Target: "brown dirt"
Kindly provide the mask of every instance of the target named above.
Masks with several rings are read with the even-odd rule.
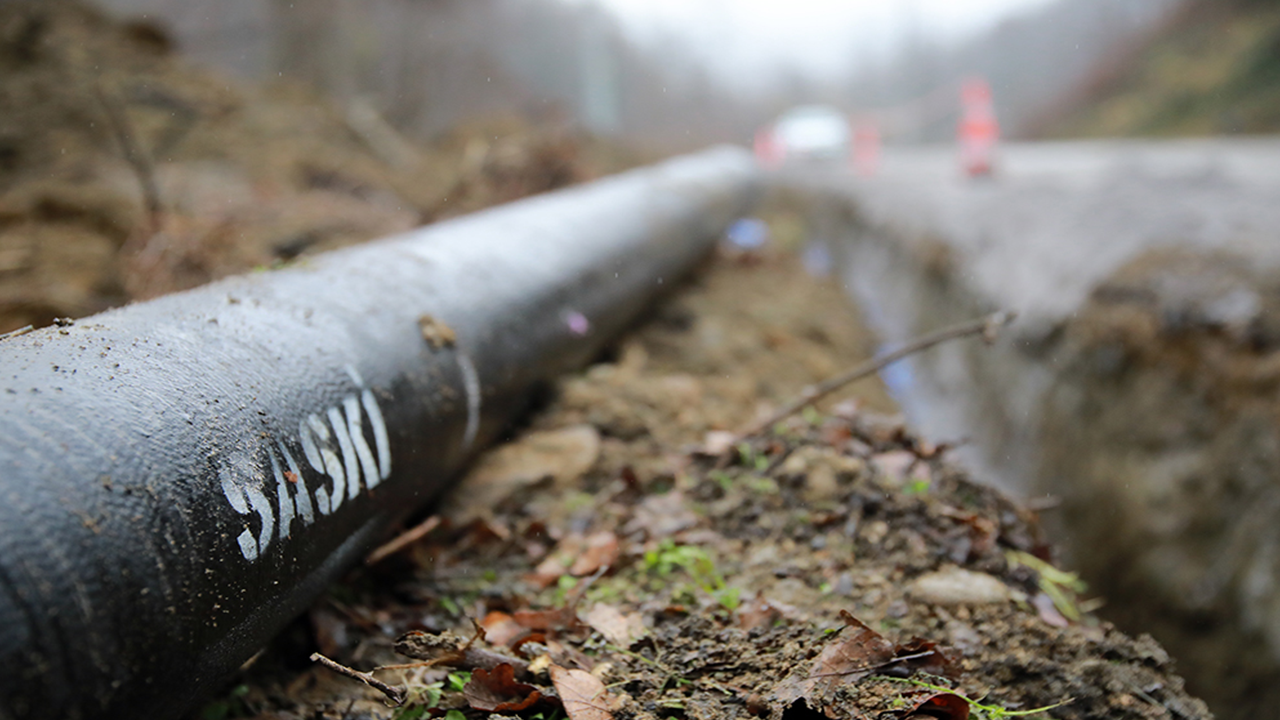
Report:
[[[295,86],[239,87],[172,54],[164,30],[147,24],[122,24],[76,2],[13,2],[0,5],[0,334],[28,324],[42,326],[61,316],[79,317],[117,305],[199,285],[210,280],[415,227],[421,223],[573,183],[635,161],[624,154],[599,152],[599,145],[563,131],[534,129],[516,120],[495,119],[460,129],[430,145],[416,145],[399,138],[364,107],[345,112]]]
[[[970,480],[892,419],[893,404],[874,381],[860,386],[861,404],[824,405],[738,450],[723,469],[704,453],[766,410],[871,353],[874,346],[836,286],[807,276],[791,253],[772,252],[720,259],[667,303],[607,361],[563,382],[553,400],[514,441],[478,462],[470,479],[440,508],[440,526],[335,588],[196,717],[351,718],[482,717],[480,694],[456,692],[464,677],[441,667],[382,672],[412,699],[392,710],[371,689],[307,661],[313,649],[361,669],[399,660],[392,641],[407,630],[467,630],[469,618],[484,618],[490,639],[477,646],[513,655],[505,630],[547,626],[539,643],[522,647],[562,668],[590,670],[605,683],[607,699],[582,676],[563,670],[535,671],[526,682],[562,702],[499,710],[529,720],[725,719],[751,714],[793,720],[822,711],[835,718],[902,717],[944,684],[981,701],[974,715],[1052,706],[1052,717],[1204,718],[1204,706],[1186,695],[1167,655],[1149,638],[1130,639],[1079,611],[1073,583],[1018,552],[1045,554],[1033,515]],[[239,88],[174,56],[162,29],[118,23],[77,2],[0,3],[0,332],[90,313],[575,182],[635,161],[566,134],[503,120],[464,128],[430,146],[387,140],[386,128],[338,109],[293,86]],[[776,213],[770,218],[780,246],[802,243],[799,218]],[[498,695],[531,691],[492,681],[479,690]]]
[[[809,277],[790,253],[771,252],[751,257],[720,258],[619,347],[616,358],[565,380],[549,406],[519,436],[484,459],[439,511],[440,525],[398,553],[358,572],[321,602],[221,699],[205,708],[205,717],[348,718],[484,717],[480,685],[517,706],[536,692],[566,700],[494,713],[535,719],[608,720],[772,718],[898,718],[934,695],[978,716],[1043,708],[1054,718],[1209,718],[1203,704],[1185,694],[1168,655],[1149,637],[1132,639],[1083,612],[1077,585],[1030,558],[1047,553],[1033,514],[974,481],[884,413],[892,408],[878,382],[859,387],[861,399],[795,417],[737,452],[722,470],[709,454],[730,430],[867,353],[872,344],[834,284]],[[393,639],[409,631],[469,633],[470,618],[482,619],[489,637],[475,646],[560,667],[588,670],[605,684],[587,708],[563,681],[534,670],[523,687],[482,681],[446,666],[380,671],[381,678],[406,689],[411,702],[394,710],[366,686],[304,661],[311,648],[362,670],[407,660],[393,651]],[[982,703],[973,707],[924,685],[946,686]],[[865,632],[839,619],[843,610],[870,626]],[[794,218],[775,217],[774,227],[794,226]],[[536,629],[536,643],[519,643]]]
[[[1272,260],[1187,250],[1156,250],[1139,255],[1096,289],[1077,317],[1066,325],[1057,353],[1061,365],[1046,407],[1046,466],[1051,476],[1071,477],[1062,520],[1077,532],[1080,566],[1112,601],[1108,614],[1124,627],[1146,627],[1178,654],[1199,692],[1223,717],[1246,718],[1269,714],[1280,698],[1280,589],[1276,583],[1280,534],[1274,521],[1277,499],[1274,469],[1280,461],[1280,409],[1275,400],[1280,384],[1280,277]]]

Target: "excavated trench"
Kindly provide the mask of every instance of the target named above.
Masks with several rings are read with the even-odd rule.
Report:
[[[535,128],[469,128],[410,163],[391,157],[325,104],[293,90],[237,88],[173,56],[151,35],[78,4],[11,3],[3,14],[12,32],[5,127],[17,152],[1,178],[0,276],[0,365],[5,368],[0,459],[5,534],[0,534],[0,717],[173,717],[201,699],[296,613],[275,649],[304,629],[305,645],[367,668],[366,649],[391,655],[386,629],[467,627],[452,598],[472,597],[466,617],[482,607],[528,609],[528,563],[573,545],[584,508],[596,508],[595,531],[620,538],[618,572],[596,584],[589,605],[615,603],[647,621],[684,672],[702,672],[681,650],[720,642],[716,657],[745,657],[757,676],[732,675],[766,692],[847,608],[894,636],[927,635],[962,649],[959,686],[1004,708],[1064,706],[1061,717],[1204,717],[1158,645],[1091,622],[1061,627],[1006,597],[960,609],[904,593],[906,582],[953,562],[1013,593],[1036,593],[1035,573],[1006,559],[999,547],[1036,548],[1031,518],[940,459],[938,448],[846,407],[758,450],[792,460],[772,467],[689,472],[687,444],[831,373],[867,348],[830,295],[783,254],[720,265],[618,354],[562,386],[561,407],[537,422],[598,439],[600,460],[538,503],[506,503],[494,522],[440,530],[368,574],[357,573],[304,613],[303,607],[503,426],[533,385],[589,357],[654,294],[662,294],[741,209],[670,167],[408,234],[378,249],[311,255],[616,170],[583,139]],[[424,704],[392,710],[308,665],[274,690],[261,661],[198,717],[421,717]],[[839,246],[886,265],[897,281],[864,298],[883,329],[907,332],[915,323],[892,318],[917,291],[954,316],[969,314],[942,243],[925,243],[918,255],[870,242]],[[744,699],[707,680],[692,692],[641,661],[623,669],[645,704],[619,707],[623,718],[742,717]],[[976,370],[1030,386],[1034,363],[955,345],[914,375],[963,381]],[[714,557],[718,600],[645,564],[667,547]],[[893,707],[913,690],[872,678],[842,692]],[[1024,392],[956,395],[991,405],[990,432],[1017,426],[1005,416]],[[103,130],[118,121],[155,160],[154,177],[121,156],[120,139]],[[105,308],[193,287],[252,268],[258,273],[87,319]],[[839,238],[864,221],[840,204],[826,226]],[[405,686],[421,692],[443,678],[418,673]],[[745,181],[745,161],[720,158],[728,175]],[[776,626],[763,643],[743,629],[761,622]],[[599,649],[578,623],[563,637]],[[915,489],[922,473],[936,481],[928,494]],[[634,251],[609,256],[609,238]],[[520,529],[506,540],[481,530]],[[565,263],[522,262],[529,253]],[[996,448],[1022,448],[1016,433]]]
[[[897,340],[998,308],[1020,312],[1011,341],[990,347],[956,344],[912,359],[885,379],[912,423],[933,441],[965,439],[960,455],[967,465],[1014,494],[1054,508],[1044,513],[1056,539],[1108,605],[1102,614],[1132,632],[1151,632],[1173,652],[1191,687],[1223,718],[1265,716],[1280,700],[1280,523],[1280,422],[1280,276],[1273,244],[1278,212],[1268,200],[1276,181],[1260,166],[1276,149],[1255,140],[1232,145],[1054,146],[1009,151],[1003,175],[990,182],[967,182],[953,174],[941,153],[909,155],[875,181],[783,178],[848,289],[883,338]]]

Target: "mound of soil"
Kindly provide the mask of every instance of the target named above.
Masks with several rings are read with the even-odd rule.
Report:
[[[1185,661],[1184,668],[1221,717],[1245,718],[1268,713],[1280,699],[1280,535],[1275,519],[1278,500],[1274,470],[1280,463],[1280,408],[1275,399],[1280,383],[1280,280],[1274,260],[1191,250],[1152,250],[1137,257],[1100,285],[1076,317],[1067,323],[1058,355],[1062,363],[1046,406],[1045,464],[1050,476],[1073,478],[1069,491],[1064,483],[1064,519],[1080,539],[1078,564],[1111,600],[1108,614],[1124,627],[1146,627]]]
[[[174,55],[164,30],[151,24],[117,22],[85,4],[61,1],[0,3],[0,333],[27,325],[43,326],[60,317],[79,317],[130,301],[192,287],[220,277],[409,229],[428,221],[570,184],[597,174],[583,155],[584,139],[554,129],[538,130],[511,119],[465,128],[431,146],[416,145],[398,136],[369,106],[339,109],[295,86],[239,87]]]
[[[1036,712],[1055,718],[1209,718],[1203,703],[1187,695],[1169,657],[1149,636],[1133,639],[1091,616],[1078,579],[1051,566],[1035,515],[948,463],[945,448],[921,441],[885,412],[893,407],[877,382],[861,387],[863,399],[814,408],[736,447],[729,432],[869,353],[873,346],[835,284],[811,277],[791,254],[769,253],[718,259],[692,286],[682,289],[618,349],[617,356],[567,380],[529,427],[483,459],[437,513],[380,552],[318,605],[205,711],[202,717],[309,718],[506,718],[587,720],[873,718],[964,718]],[[390,708],[383,693],[306,659],[312,651],[361,670],[419,660],[417,665],[375,672],[405,704]],[[468,646],[473,620],[485,633]]]

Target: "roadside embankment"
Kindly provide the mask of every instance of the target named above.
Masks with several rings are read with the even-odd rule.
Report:
[[[1210,700],[1221,717],[1240,717],[1273,704],[1280,670],[1280,610],[1277,469],[1280,465],[1280,404],[1276,403],[1278,254],[1273,240],[1280,213],[1273,200],[1280,178],[1273,170],[1280,148],[1274,142],[1080,143],[1008,148],[999,172],[991,181],[964,181],[945,149],[890,155],[882,178],[783,178],[800,196],[846,283],[876,328],[892,341],[998,308],[1019,312],[1013,342],[986,349],[955,344],[915,359],[888,378],[911,420],[933,441],[965,438],[964,458],[971,466],[1023,497],[1050,495],[1062,502],[1049,516],[1072,559],[1108,601],[1109,613],[1132,632],[1151,631],[1177,655],[1196,692]]]

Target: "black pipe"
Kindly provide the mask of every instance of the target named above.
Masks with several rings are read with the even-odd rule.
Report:
[[[521,410],[533,389],[591,358],[656,295],[703,256],[726,225],[749,206],[756,180],[754,165],[743,150],[720,149],[299,262],[289,269],[242,277],[0,341],[0,718],[177,717],[248,657],[376,542],[388,526],[438,494],[469,458]]]

